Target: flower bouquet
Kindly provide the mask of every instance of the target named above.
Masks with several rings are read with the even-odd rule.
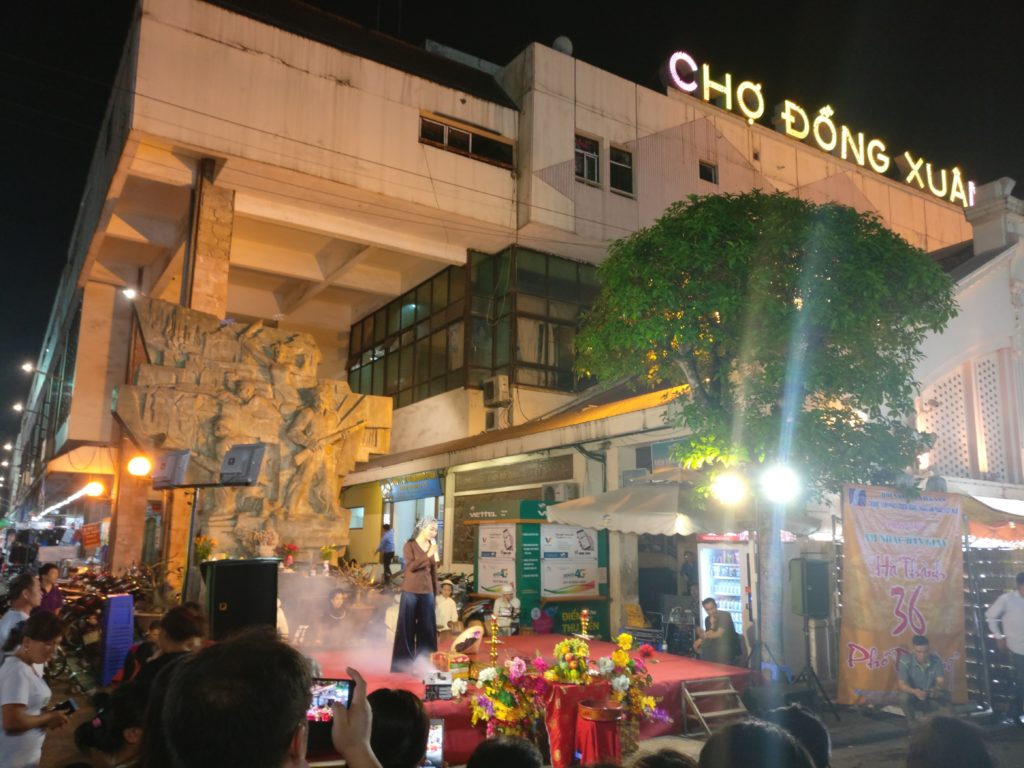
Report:
[[[646,693],[653,682],[645,660],[653,654],[653,648],[645,644],[638,649],[639,656],[630,656],[629,652],[632,648],[633,638],[627,633],[622,633],[615,639],[618,647],[610,657],[603,657],[597,660],[597,674],[609,681],[612,691],[612,698],[622,703],[626,720],[649,720],[659,722],[670,722],[671,720],[665,711],[657,707],[658,700]]]
[[[543,675],[548,666],[539,657],[529,662],[519,657],[514,657],[501,666],[487,667],[480,671],[477,680],[478,691],[470,700],[472,711],[472,724],[486,721],[486,736],[512,735],[530,738],[538,724],[544,721],[544,702],[548,695],[549,686]],[[466,691],[464,680],[453,682],[453,693],[460,695]]]
[[[211,537],[203,535],[197,535],[194,540],[193,549],[193,553],[195,561],[201,563],[210,559],[217,544],[216,540]]]
[[[283,559],[283,563],[286,567],[290,567],[294,564],[295,558],[299,551],[298,545],[294,543],[285,543],[280,548],[280,553]]]
[[[335,555],[337,547],[332,544],[326,544],[319,547],[321,561],[330,561]]]

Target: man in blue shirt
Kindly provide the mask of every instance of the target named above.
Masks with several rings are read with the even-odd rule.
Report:
[[[391,579],[390,567],[395,555],[394,533],[390,524],[383,524],[383,532],[379,545],[374,552],[380,552],[383,566],[383,574],[384,584],[389,584]]]
[[[915,635],[912,640],[912,652],[901,656],[898,665],[898,686],[900,693],[900,702],[910,726],[919,716],[929,714],[937,709],[948,710],[951,698],[949,691],[945,688],[944,669],[942,662],[938,655],[931,653],[928,638],[922,635]]]

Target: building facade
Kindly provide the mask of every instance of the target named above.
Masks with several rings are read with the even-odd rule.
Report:
[[[594,397],[573,374],[572,340],[576,322],[597,292],[596,270],[612,241],[653,223],[671,203],[690,196],[764,189],[873,212],[892,230],[926,252],[958,247],[973,236],[962,205],[853,161],[840,146],[831,154],[676,87],[650,90],[541,44],[532,44],[507,65],[490,65],[436,45],[417,49],[309,9],[294,10],[273,24],[203,0],[142,0],[125,48],[43,349],[16,452],[15,500],[22,516],[34,515],[56,496],[75,491],[86,475],[107,480],[113,521],[112,564],[120,568],[142,557],[147,522],[162,514],[163,556],[181,557],[189,505],[181,492],[163,494],[127,477],[124,466],[136,450],[111,415],[112,395],[141,365],[138,331],[124,288],[237,322],[257,322],[317,339],[323,375],[347,380],[354,392],[394,398],[390,454],[360,465],[344,480],[343,504],[356,510],[349,551],[359,560],[370,560],[384,519],[402,528],[422,514],[438,514],[444,524],[444,568],[467,568],[467,514],[482,505],[614,490],[639,471],[657,469],[674,434],[663,418],[671,392],[631,397],[614,389]],[[937,443],[933,463],[989,483],[995,452],[1006,458],[1006,487],[1020,483],[1019,428],[984,455]],[[940,338],[920,373],[927,388],[921,402],[953,407],[946,393],[979,357],[954,354]],[[1003,400],[987,419],[1020,405],[1019,330],[1012,321],[1000,347],[976,352],[994,360]],[[635,535],[612,535],[608,580],[615,607],[636,599],[638,561]]]

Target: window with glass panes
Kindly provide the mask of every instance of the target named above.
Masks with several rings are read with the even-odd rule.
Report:
[[[633,172],[633,158],[632,153],[624,149],[612,146],[609,151],[609,185],[612,190],[623,194],[632,195],[634,191]]]
[[[598,185],[600,181],[600,146],[598,140],[580,135],[575,135],[575,176],[579,180]]]
[[[450,267],[354,324],[350,330],[349,383],[355,392],[393,397],[397,408],[465,385],[464,336],[465,317],[466,271],[464,267]]]
[[[398,408],[462,386],[479,387],[489,377],[504,373],[518,384],[572,392],[578,384],[573,371],[575,330],[580,313],[591,306],[597,292],[596,267],[521,248],[510,248],[493,255],[470,251],[468,268],[451,267],[353,325],[350,334],[349,382],[355,392],[392,396]]]

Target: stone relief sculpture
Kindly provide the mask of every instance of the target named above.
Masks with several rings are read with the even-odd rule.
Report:
[[[115,395],[115,415],[137,443],[155,452],[188,449],[192,453],[187,481],[199,485],[216,482],[223,457],[232,445],[262,441],[267,447],[258,485],[247,488],[207,488],[202,493],[197,529],[216,537],[223,551],[250,549],[259,530],[310,549],[326,543],[348,544],[349,512],[340,505],[341,479],[359,462],[389,451],[392,399],[354,394],[346,382],[318,379],[320,351],[311,335],[252,324],[235,323],[159,300],[137,299],[135,309],[148,362],[139,366],[134,384],[122,386]]]

